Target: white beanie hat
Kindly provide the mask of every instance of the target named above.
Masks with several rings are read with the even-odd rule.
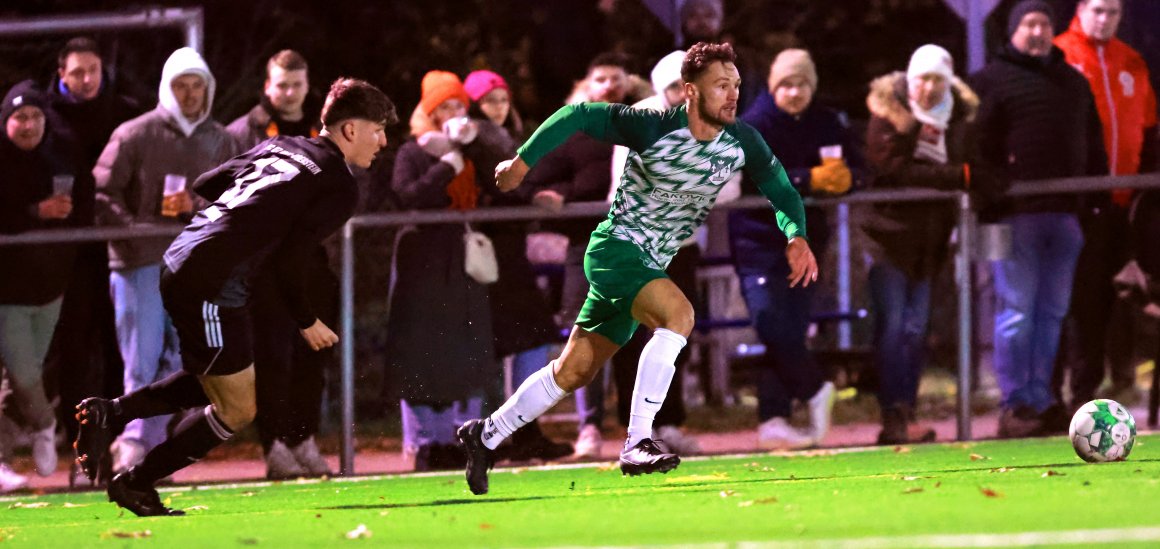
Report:
[[[651,82],[655,92],[659,95],[663,95],[665,89],[675,82],[681,80],[681,68],[686,55],[685,50],[677,50],[668,54],[658,61],[651,72]]]
[[[909,82],[913,82],[927,74],[937,74],[942,76],[948,81],[952,80],[954,75],[952,56],[948,51],[938,45],[928,44],[920,47],[911,55],[907,71],[907,78]]]

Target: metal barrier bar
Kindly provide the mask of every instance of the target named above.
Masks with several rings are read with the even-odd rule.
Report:
[[[352,218],[342,230],[342,254],[341,349],[343,414],[342,475],[353,475],[354,433],[354,272],[353,241],[356,228],[427,224],[604,216],[610,207],[605,201],[568,204],[559,212],[550,213],[538,207],[530,206],[485,209],[466,212],[444,211],[396,212],[365,215]],[[824,206],[842,204],[958,200],[960,244],[956,254],[956,281],[959,303],[959,372],[958,405],[959,438],[970,437],[969,368],[971,352],[971,288],[969,270],[975,230],[969,195],[963,192],[922,189],[894,189],[890,190],[868,190],[844,196],[821,199],[810,197],[805,199],[806,204]],[[0,235],[0,246],[9,245],[88,242],[175,235],[182,229],[174,225],[141,225],[132,227],[41,230],[12,235]],[[1160,188],[1160,173],[1147,175],[1086,177],[1015,184],[1008,194],[1015,196],[1092,192],[1122,188],[1151,189]],[[762,197],[745,197],[734,201],[717,205],[715,209],[768,208],[768,202]]]
[[[106,12],[28,17],[23,17],[16,19],[0,19],[0,37],[56,33],[90,33],[98,31],[143,28],[154,28],[177,27],[183,31],[186,46],[190,47],[199,52],[203,52],[204,36],[204,12],[202,7],[174,8],[152,7],[133,11],[119,12]]]

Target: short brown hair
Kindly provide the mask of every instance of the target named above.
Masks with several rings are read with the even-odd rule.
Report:
[[[688,50],[681,67],[681,76],[683,81],[691,83],[713,63],[717,61],[731,63],[736,62],[736,55],[730,43],[718,43],[698,42]]]
[[[324,126],[330,127],[349,119],[361,119],[385,125],[395,124],[398,120],[394,104],[381,90],[366,81],[352,78],[340,77],[331,86],[322,110],[321,119]]]
[[[74,53],[91,53],[101,58],[101,54],[97,42],[91,38],[85,37],[76,37],[69,40],[60,51],[58,55],[58,67],[64,70],[68,56]]]
[[[301,54],[294,50],[289,49],[285,49],[278,52],[269,58],[266,69],[268,75],[275,66],[279,67],[286,71],[307,70],[308,66],[306,59]]]

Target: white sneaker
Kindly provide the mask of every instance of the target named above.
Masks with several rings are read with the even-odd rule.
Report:
[[[54,472],[57,466],[58,459],[55,436],[56,428],[55,420],[50,426],[38,431],[31,433],[31,439],[32,453],[37,474],[43,477],[48,477]]]
[[[699,454],[703,450],[696,438],[685,433],[675,426],[667,425],[654,428],[653,435],[653,441],[660,441],[672,452],[682,456]]]
[[[313,436],[311,436],[297,446],[289,449],[290,452],[308,476],[333,476],[333,473],[324,457],[322,456]]]
[[[110,447],[111,460],[114,474],[119,474],[141,463],[144,459],[146,452],[144,445],[135,439],[119,438]]]
[[[15,472],[5,463],[0,463],[0,493],[6,493],[26,487],[28,484],[28,478]]]
[[[601,454],[601,449],[603,440],[602,435],[597,425],[585,424],[581,429],[574,445],[574,456],[586,458],[599,458]]]
[[[827,381],[821,387],[808,401],[808,408],[811,427],[811,434],[816,444],[821,444],[829,430],[831,425],[832,413],[836,395],[834,383]]]
[[[306,472],[288,447],[280,440],[275,440],[266,455],[267,473],[266,475],[268,480],[282,480],[295,479],[299,477],[306,476]]]
[[[768,450],[792,450],[808,448],[814,444],[814,438],[789,425],[785,418],[775,417],[762,423],[758,429],[758,444],[760,448]]]

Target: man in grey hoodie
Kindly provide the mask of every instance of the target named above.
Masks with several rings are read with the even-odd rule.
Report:
[[[185,226],[195,210],[193,197],[184,185],[240,152],[233,138],[210,115],[216,85],[212,74],[199,53],[189,47],[176,50],[164,64],[156,108],[117,127],[92,171],[96,181],[97,219],[101,225],[126,227],[164,225]],[[118,342],[125,365],[124,388],[127,393],[182,370],[177,334],[164,308],[159,288],[163,254],[173,238],[159,237],[109,242],[110,285],[114,302]],[[149,450],[164,440],[169,415],[131,421],[112,447],[113,469],[120,472],[140,462]]]

